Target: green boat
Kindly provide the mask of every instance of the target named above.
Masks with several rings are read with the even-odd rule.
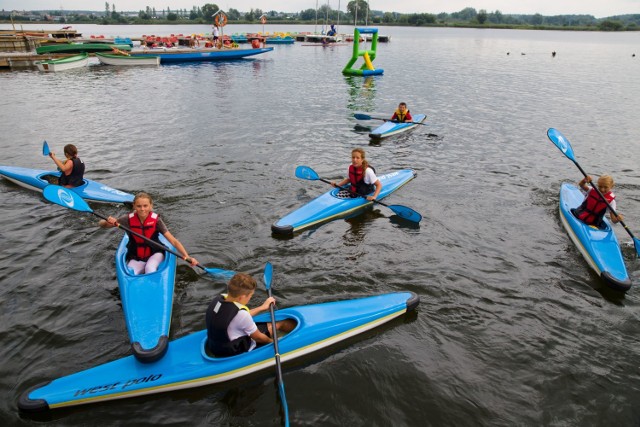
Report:
[[[131,51],[131,46],[127,44],[116,44],[94,43],[60,43],[58,44],[45,45],[36,48],[36,53],[39,54],[62,53],[79,53],[88,52],[86,53],[111,51],[115,48],[126,51]]]

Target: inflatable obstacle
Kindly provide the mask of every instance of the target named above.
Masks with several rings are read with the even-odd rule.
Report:
[[[372,63],[376,56],[376,52],[378,41],[378,28],[354,28],[353,52],[352,57],[345,67],[341,72],[345,75],[356,75],[360,76],[383,75],[384,69],[375,69]],[[369,50],[360,50],[360,34],[372,34],[372,42]],[[361,56],[364,62],[360,68],[353,68],[354,65]]]

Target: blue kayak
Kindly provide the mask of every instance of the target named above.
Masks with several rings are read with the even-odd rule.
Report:
[[[276,234],[290,235],[301,230],[329,221],[339,218],[348,216],[375,204],[362,197],[351,197],[349,192],[336,188],[330,190],[303,206],[280,219],[271,226],[272,232]],[[405,169],[377,176],[383,185],[377,200],[381,200],[388,196],[417,176],[416,172],[410,169]]]
[[[130,356],[32,387],[21,395],[18,402],[19,409],[28,412],[39,412],[52,409],[202,386],[227,381],[275,366],[274,344],[265,345],[251,352],[224,358],[215,358],[208,355],[205,349],[206,329],[172,341],[166,355],[156,363],[144,364]],[[412,310],[419,304],[419,297],[411,292],[398,292],[358,299],[299,306],[275,311],[276,320],[293,319],[298,323],[295,329],[279,339],[280,356],[283,363],[316,351],[379,326]],[[271,320],[268,312],[255,317],[255,322],[267,322]]]
[[[52,171],[6,166],[0,166],[0,176],[21,186],[36,191],[41,191],[49,184],[47,177],[59,177],[61,173],[58,171]],[[134,195],[115,189],[103,184],[85,178],[83,185],[70,189],[78,194],[82,198],[87,201],[109,203],[133,203]]]
[[[272,51],[274,47],[267,47],[265,48],[239,49],[205,49],[201,50],[187,49],[179,49],[175,51],[159,49],[150,49],[143,51],[136,51],[131,53],[132,56],[159,56],[161,64],[174,63],[196,62],[219,61],[239,59]]]
[[[570,237],[589,265],[604,281],[611,288],[625,292],[630,289],[631,283],[625,265],[618,240],[607,217],[605,215],[603,228],[586,224],[575,217],[571,210],[580,206],[585,196],[577,186],[565,183],[561,185],[560,196],[560,204],[559,208],[561,220]]]
[[[381,125],[372,131],[369,135],[370,139],[378,140],[386,138],[407,131],[416,127],[426,119],[426,115],[422,114],[416,114],[413,118],[413,122],[403,123],[396,122],[392,121],[386,121]]]
[[[130,238],[125,234],[116,252],[116,270],[125,320],[134,356],[140,361],[146,363],[153,362],[163,357],[167,350],[171,319],[177,259],[175,255],[165,251],[165,257],[156,272],[147,274],[133,275],[126,265],[127,244]],[[169,248],[175,251],[174,247],[160,234],[160,241]]]

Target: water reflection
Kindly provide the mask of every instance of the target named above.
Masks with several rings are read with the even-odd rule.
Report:
[[[349,110],[355,111],[359,110],[364,111],[373,111],[375,108],[376,85],[374,76],[369,76],[364,78],[359,76],[343,76],[348,86],[348,92],[349,96],[347,106]]]

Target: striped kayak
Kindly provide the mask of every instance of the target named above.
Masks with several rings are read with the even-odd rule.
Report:
[[[272,232],[276,234],[289,235],[310,227],[339,218],[348,216],[375,204],[362,197],[351,197],[347,191],[336,188],[328,191],[322,195],[296,210],[286,215],[271,226]],[[377,199],[381,200],[388,196],[417,176],[416,172],[410,169],[405,169],[378,176],[382,184],[382,188]]]
[[[570,237],[589,265],[604,281],[607,285],[613,289],[625,292],[631,288],[631,281],[627,272],[619,243],[606,215],[604,221],[605,226],[601,229],[597,227],[588,225],[576,218],[570,210],[580,206],[585,196],[578,187],[572,184],[563,183],[560,190],[559,205],[560,218]]]
[[[400,123],[391,121],[387,121],[372,131],[369,135],[370,139],[378,140],[386,138],[407,131],[416,127],[426,119],[426,115],[422,114],[416,114],[413,118],[413,122],[404,123]]]
[[[58,171],[52,171],[6,166],[0,166],[0,176],[21,186],[36,191],[42,191],[49,183],[46,178],[50,176],[59,177],[61,173]],[[135,195],[115,189],[103,184],[84,178],[84,185],[69,189],[80,195],[80,197],[87,201],[108,203],[132,203]]]
[[[52,409],[202,386],[227,381],[275,366],[274,346],[270,344],[240,355],[224,358],[215,358],[208,355],[205,349],[206,329],[172,341],[166,355],[156,363],[144,364],[130,356],[32,387],[21,395],[18,401],[19,409],[26,412],[40,412]],[[296,328],[278,340],[281,362],[286,362],[319,350],[374,328],[416,308],[420,298],[412,292],[398,292],[356,299],[287,308],[275,311],[276,320],[293,319],[297,322]],[[267,322],[271,320],[268,312],[255,317],[256,322]]]
[[[134,356],[140,361],[146,363],[153,362],[163,357],[167,350],[171,319],[177,259],[175,255],[165,251],[165,258],[155,273],[132,275],[126,265],[127,244],[129,240],[128,234],[125,234],[116,252],[116,270],[125,320]],[[169,248],[175,251],[174,247],[160,234],[160,241]]]

